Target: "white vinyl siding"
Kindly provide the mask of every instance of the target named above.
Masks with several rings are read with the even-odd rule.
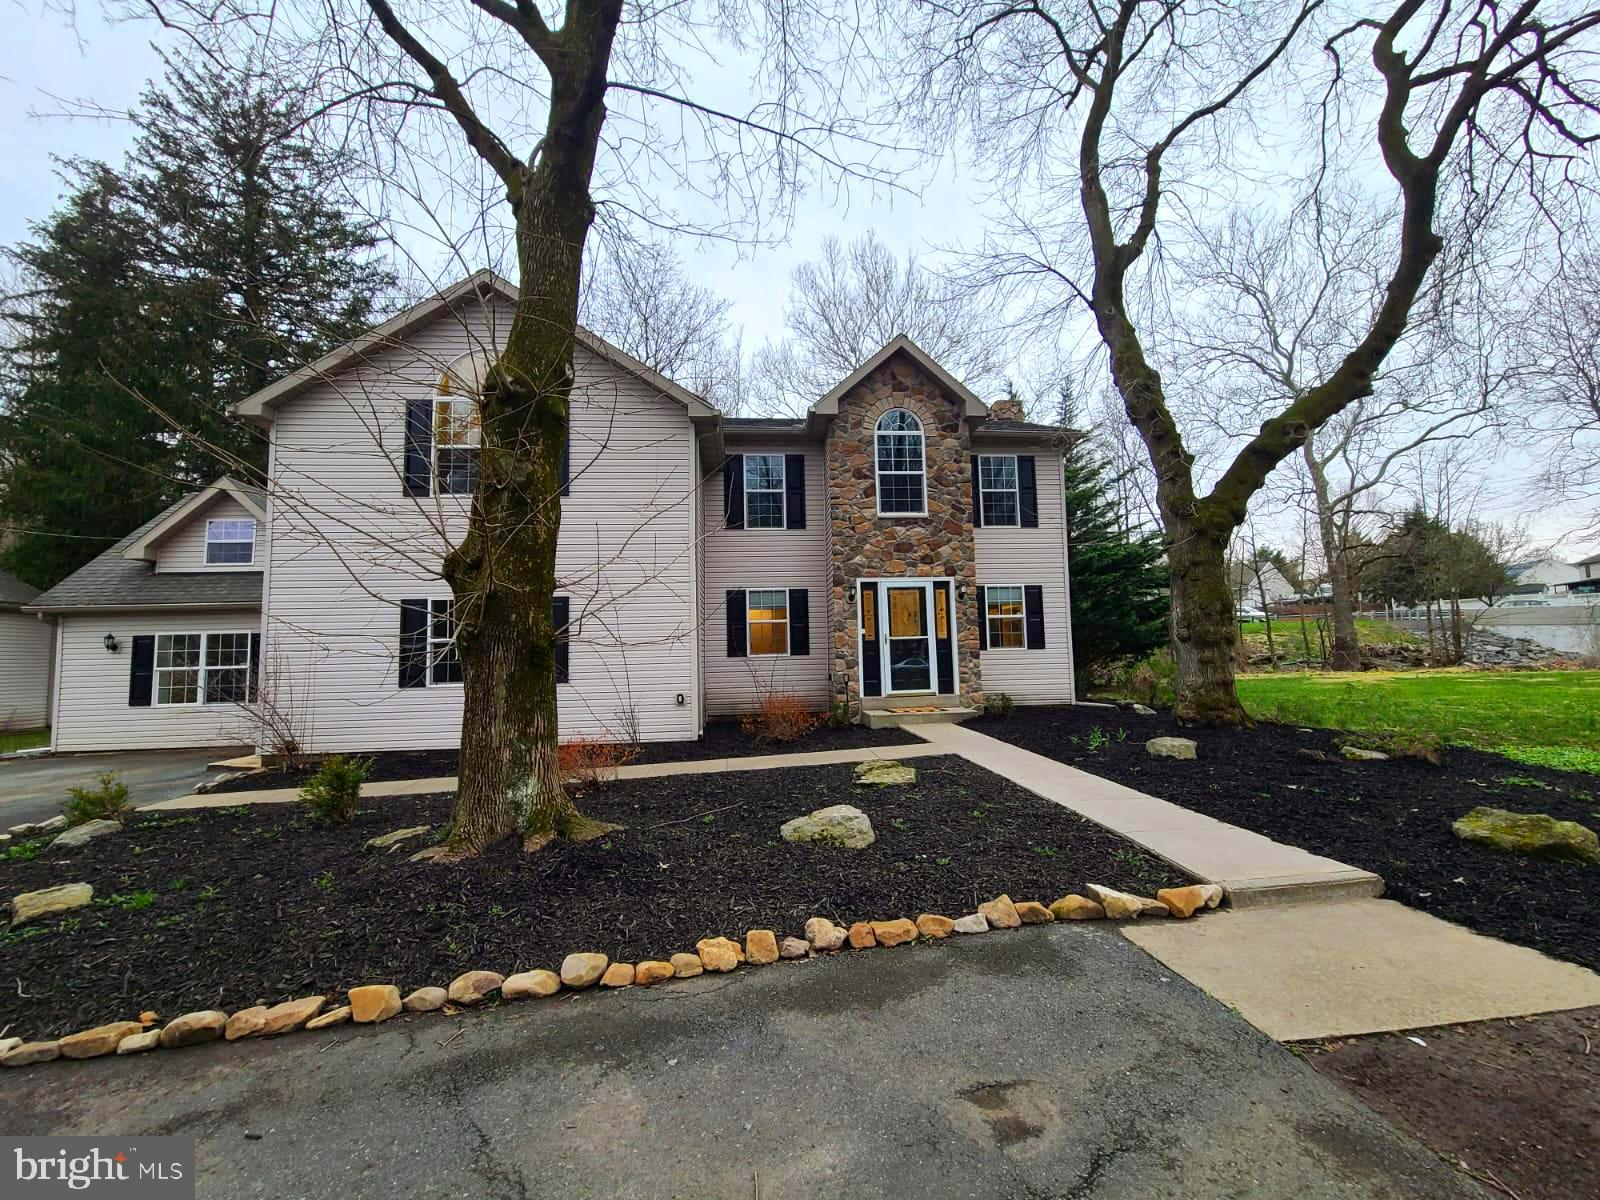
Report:
[[[1008,693],[1018,704],[1064,704],[1074,700],[1060,455],[1055,450],[1022,448],[1016,452],[1035,456],[1039,521],[1038,528],[985,525],[974,530],[977,581],[978,585],[1021,588],[1033,584],[1042,587],[1045,649],[997,648],[980,652],[980,672],[984,694]]]
[[[48,724],[49,684],[53,651],[53,625],[33,614],[4,610],[0,614],[0,730],[38,729]]]
[[[259,629],[259,612],[243,610],[177,613],[113,613],[62,616],[60,674],[55,749],[61,751],[176,748],[210,746],[246,746],[253,740],[253,725],[243,709],[230,703],[134,706],[128,705],[133,638],[140,635],[251,633]],[[118,652],[108,653],[103,643],[108,632],[118,640]]]
[[[760,441],[737,443],[729,439],[728,454],[805,454],[806,528],[764,530],[757,536],[745,531],[724,529],[722,471],[714,470],[701,484],[701,514],[703,523],[702,666],[708,716],[729,716],[755,711],[764,692],[778,690],[794,693],[821,710],[828,706],[832,638],[830,610],[831,578],[827,546],[826,484],[822,444]],[[726,636],[726,595],[729,590],[807,589],[810,654],[728,657]]]
[[[467,306],[281,407],[272,426],[273,502],[264,664],[270,673],[283,663],[304,716],[304,743],[313,751],[438,748],[459,744],[462,689],[398,687],[399,601],[410,598],[446,599],[451,592],[438,573],[442,554],[465,533],[467,496],[405,497],[401,482],[405,404],[411,396],[435,397],[440,371],[466,353],[502,341],[512,308],[500,301]],[[580,348],[572,406],[571,493],[562,498],[562,527],[557,559],[558,594],[571,596],[571,686],[559,689],[559,730],[563,738],[618,736],[634,714],[645,741],[696,737],[696,630],[692,605],[693,428],[684,407]]]
[[[254,515],[230,495],[223,495],[218,500],[190,518],[155,547],[155,570],[159,572],[222,571],[260,571],[266,560],[262,523],[255,522],[256,545],[252,562],[236,564],[207,563],[207,523],[214,521],[255,521]]]

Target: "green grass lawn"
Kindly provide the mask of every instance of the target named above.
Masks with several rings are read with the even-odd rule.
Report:
[[[1313,656],[1319,655],[1318,623],[1315,618],[1290,617],[1273,619],[1271,623],[1274,643],[1279,654],[1302,655],[1308,645]],[[1414,635],[1389,620],[1356,619],[1358,641],[1364,646],[1409,643],[1417,641]],[[1266,625],[1265,621],[1247,621],[1240,624],[1242,640],[1248,653],[1265,653],[1267,649]],[[1331,626],[1323,629],[1322,638],[1331,647]]]
[[[1398,672],[1334,673],[1292,673],[1240,676],[1237,685],[1242,700],[1253,716],[1290,723],[1372,732],[1432,732],[1448,742],[1491,750],[1534,765],[1600,772],[1600,671],[1474,672],[1455,669]]]
[[[46,746],[49,744],[50,733],[48,728],[18,731],[0,731],[0,753],[4,753]]]

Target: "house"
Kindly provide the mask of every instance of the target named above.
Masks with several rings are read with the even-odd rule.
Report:
[[[734,419],[595,336],[580,329],[562,486],[554,618],[565,633],[558,661],[558,708],[562,737],[692,740],[710,718],[752,711],[774,690],[877,723],[903,707],[975,710],[987,694],[1005,692],[1022,704],[1074,700],[1061,470],[1062,429],[1026,423],[1020,411],[987,405],[904,336],[894,339],[795,419]],[[266,430],[271,454],[264,500],[225,480],[215,486],[256,519],[248,596],[237,565],[225,612],[177,603],[158,616],[145,607],[74,609],[101,559],[39,600],[63,619],[59,749],[102,743],[175,745],[235,741],[241,686],[310,752],[454,747],[462,718],[462,666],[454,650],[451,591],[440,575],[441,558],[462,540],[478,462],[475,394],[510,325],[516,289],[483,271],[249,397],[237,411]],[[119,544],[117,587],[92,589],[126,607],[169,575],[215,586],[216,568],[176,548],[199,545],[210,499],[186,501]],[[211,689],[207,674],[175,676],[173,650],[210,657],[215,634],[258,631],[248,648],[248,684]],[[145,706],[142,658],[90,647],[153,637],[157,684]],[[103,681],[90,687],[73,664],[89,658]]]
[[[1572,565],[1578,574],[1574,580],[1569,583],[1567,589],[1570,594],[1578,594],[1589,595],[1600,594],[1600,553],[1580,560]]]
[[[37,596],[39,591],[9,573],[0,571],[0,731],[32,730],[44,727],[48,722],[53,633],[49,622],[22,609]]]
[[[1516,596],[1534,596],[1551,594],[1565,589],[1567,585],[1581,577],[1581,568],[1561,561],[1548,554],[1540,557],[1510,564],[1506,568],[1511,580],[1511,595]]]
[[[1236,609],[1257,608],[1263,604],[1263,595],[1266,605],[1297,598],[1299,591],[1274,563],[1263,560],[1252,564],[1235,560],[1228,563],[1227,570]]]

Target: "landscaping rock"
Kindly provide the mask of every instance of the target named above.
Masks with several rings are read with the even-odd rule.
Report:
[[[872,760],[857,764],[854,770],[854,781],[857,786],[894,786],[914,783],[916,778],[916,770],[897,761],[887,760]]]
[[[257,1005],[236,1012],[227,1019],[223,1035],[229,1042],[256,1036],[264,1026],[268,1008],[264,1005]]]
[[[93,896],[93,887],[87,883],[71,883],[19,894],[13,897],[11,927],[15,928],[31,921],[50,916],[89,904]]]
[[[1452,828],[1458,838],[1486,845],[1508,853],[1596,864],[1600,864],[1600,840],[1594,831],[1574,821],[1558,820],[1546,814],[1525,814],[1481,805],[1454,822]]]
[[[892,947],[913,942],[918,937],[918,926],[909,919],[900,918],[886,921],[871,922],[872,929],[877,945],[881,947]]]
[[[779,947],[774,931],[762,929],[748,931],[745,940],[745,954],[747,961],[754,965],[768,965],[777,961],[779,957]]]
[[[811,945],[805,938],[785,937],[780,945],[779,950],[780,957],[785,960],[795,960],[807,958],[811,950]]]
[[[1390,757],[1388,754],[1352,745],[1346,745],[1339,748],[1343,758],[1349,761],[1388,761]]]
[[[309,1031],[318,1030],[349,1022],[352,1016],[352,1009],[348,1004],[325,1012],[307,1022],[304,1028]]]
[[[63,815],[58,815],[39,822],[23,823],[10,827],[7,832],[14,837],[21,838],[29,838],[51,833],[58,832],[67,828],[67,818]]]
[[[495,972],[486,970],[473,970],[459,976],[448,986],[447,997],[453,1003],[464,1005],[471,1005],[480,1002],[487,994],[500,988],[504,977]]]
[[[700,939],[696,945],[697,953],[705,970],[717,972],[728,972],[734,970],[743,959],[743,951],[736,943],[724,937]]]
[[[1022,920],[1009,896],[1003,894],[995,899],[979,906],[979,914],[984,917],[989,928],[1012,929],[1020,927]]]
[[[258,1035],[262,1037],[275,1036],[296,1031],[321,1012],[326,1005],[327,997],[318,995],[290,1000],[268,1008]]]
[[[0,1038],[0,1057],[12,1049],[23,1044],[22,1037],[8,1037]]]
[[[446,989],[435,986],[427,986],[416,989],[402,1000],[402,1008],[408,1012],[425,1012],[436,1011],[444,1006],[449,998]]]
[[[392,984],[363,984],[359,987],[352,987],[346,995],[350,1003],[350,1018],[360,1026],[375,1026],[380,1021],[386,1021],[400,1011],[400,989]]]
[[[17,1067],[50,1061],[60,1057],[60,1050],[58,1041],[47,1041],[43,1042],[24,1042],[0,1055],[0,1066]]]
[[[69,1035],[59,1040],[59,1052],[64,1057],[75,1059],[91,1058],[114,1053],[124,1038],[143,1032],[143,1026],[138,1021],[122,1021],[107,1024]]]
[[[654,984],[675,977],[676,972],[673,963],[651,960],[639,962],[635,968],[634,983],[641,986]]]
[[[142,1053],[156,1048],[159,1043],[160,1031],[152,1029],[129,1035],[118,1043],[115,1053],[120,1056]]]
[[[1147,752],[1151,757],[1166,757],[1175,759],[1192,760],[1197,757],[1197,744],[1194,740],[1180,737],[1156,737],[1148,740],[1145,744]]]
[[[561,990],[562,977],[551,971],[542,969],[518,973],[506,977],[499,988],[502,999],[509,1001],[552,996]]]
[[[1201,884],[1184,887],[1160,889],[1155,898],[1164,905],[1172,916],[1185,920],[1201,907],[1216,908],[1223,898],[1223,888],[1217,884]]]
[[[847,935],[846,930],[836,925],[825,917],[814,917],[807,920],[804,927],[805,936],[811,948],[819,952],[834,951],[844,945]]]
[[[1022,901],[1015,904],[1015,909],[1023,924],[1040,924],[1053,922],[1055,918],[1051,910],[1045,906],[1035,901]]]
[[[1051,904],[1050,910],[1058,920],[1081,920],[1102,919],[1106,915],[1103,906],[1095,901],[1077,894],[1067,894]]]
[[[810,842],[837,848],[860,849],[872,844],[876,835],[866,813],[850,805],[833,805],[784,823],[779,830],[783,839],[790,842]]]
[[[65,830],[50,843],[52,849],[74,848],[103,836],[123,831],[123,824],[117,820],[98,819],[89,821]]]
[[[1146,705],[1139,703],[1135,703],[1129,706],[1129,710],[1137,715],[1146,716],[1157,716],[1156,710]]]
[[[424,835],[430,830],[431,826],[427,825],[403,828],[370,839],[365,843],[365,847],[371,849],[388,849],[391,853],[402,843],[410,839]]]
[[[681,952],[672,955],[670,960],[674,977],[681,978],[688,978],[702,974],[704,967],[698,955]]]
[[[990,927],[986,917],[981,913],[973,913],[954,920],[952,928],[954,932],[961,934],[979,934],[988,932]]]
[[[635,979],[635,966],[627,963],[613,962],[607,968],[600,980],[600,986],[607,988],[621,988],[631,986]]]
[[[877,946],[876,937],[870,923],[866,922],[856,922],[850,926],[847,932],[847,940],[852,949],[871,948]]]
[[[585,989],[598,982],[609,964],[608,956],[600,953],[588,952],[568,954],[560,967],[560,981],[568,987],[577,990]]]
[[[160,1043],[163,1048],[174,1048],[207,1042],[223,1036],[228,1019],[227,1014],[218,1010],[207,1010],[183,1014],[170,1022],[161,1030]]]
[[[955,922],[949,918],[941,915],[931,914],[920,914],[915,923],[920,936],[936,939],[943,939],[949,937],[955,928]]]
[[[1167,908],[1159,901],[1095,884],[1089,884],[1088,889],[1105,910],[1105,915],[1111,919],[1136,919],[1142,915],[1167,915]]]
[[[240,771],[224,772],[209,779],[198,782],[192,790],[194,794],[209,794],[221,785],[230,783],[254,774],[262,774],[266,772],[239,770]]]

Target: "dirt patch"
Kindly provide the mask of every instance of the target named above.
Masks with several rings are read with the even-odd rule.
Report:
[[[601,841],[578,846],[562,843],[531,856],[506,842],[473,862],[450,867],[407,863],[414,841],[394,852],[363,849],[368,838],[424,822],[439,830],[449,816],[449,795],[403,797],[372,803],[350,827],[318,827],[294,804],[135,815],[125,832],[73,850],[0,865],[0,897],[76,879],[94,884],[93,906],[0,936],[4,967],[0,1023],[27,1037],[49,1037],[152,1007],[166,1016],[205,1006],[228,1009],[369,983],[443,984],[470,967],[508,972],[557,965],[569,951],[597,950],[624,961],[666,957],[707,936],[764,927],[795,934],[812,914],[844,921],[966,913],[1001,891],[1047,903],[1092,881],[1149,893],[1185,880],[1129,843],[953,755],[918,760],[914,785],[857,790],[849,766],[669,777],[626,782],[582,798],[585,812],[627,827]],[[870,815],[878,840],[863,851],[841,851],[783,842],[778,829],[786,819],[835,803],[853,803]]]
[[[901,745],[926,744],[914,734],[900,729],[873,730],[857,725],[838,727],[822,725],[800,739],[784,743],[759,741],[742,730],[736,720],[709,721],[700,740],[646,743],[632,763],[659,763]],[[370,782],[449,777],[458,774],[459,752],[453,749],[412,751],[381,751],[361,754],[374,760],[367,777]],[[212,788],[217,793],[301,786],[314,772],[314,767],[255,772]]]
[[[1457,1163],[1492,1192],[1528,1200],[1587,1200],[1600,1194],[1600,1008],[1359,1038],[1305,1048],[1308,1060],[1318,1072],[1341,1083],[1364,1102],[1448,1160]]]
[[[1250,730],[1186,729],[1167,718],[1090,708],[1020,709],[1008,717],[980,717],[971,728],[1189,808],[1383,876],[1390,897],[1444,919],[1593,968],[1600,968],[1600,868],[1510,855],[1455,838],[1450,825],[1478,804],[1548,814],[1600,829],[1600,777],[1532,767],[1483,752],[1448,747],[1439,766],[1409,759],[1349,764],[1338,757],[1339,733],[1263,723]],[[1199,745],[1197,761],[1152,758],[1144,748],[1145,740],[1162,735],[1192,737]]]

